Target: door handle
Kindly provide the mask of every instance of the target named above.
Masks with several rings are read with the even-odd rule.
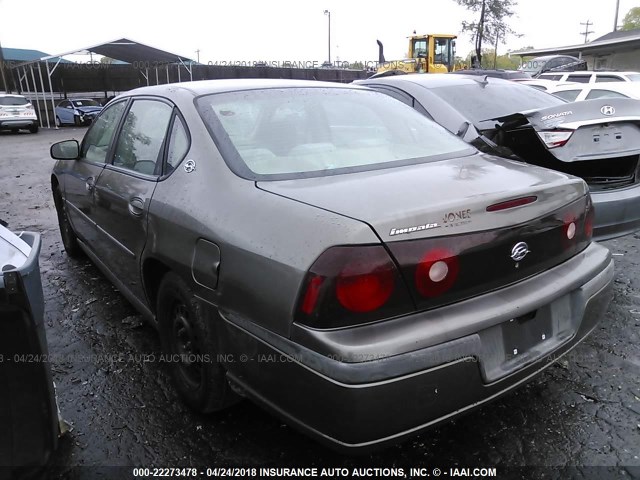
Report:
[[[87,192],[91,192],[95,187],[95,178],[93,177],[88,177],[86,180],[85,187]]]
[[[134,216],[139,217],[143,215],[144,209],[144,201],[138,197],[134,197],[130,199],[128,207],[129,213]]]

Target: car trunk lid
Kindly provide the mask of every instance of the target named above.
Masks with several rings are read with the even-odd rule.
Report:
[[[500,130],[513,131],[530,126],[540,135],[544,132],[565,131],[573,133],[565,143],[557,146],[546,144],[555,158],[564,162],[584,161],[635,155],[640,155],[640,100],[617,98],[608,98],[582,101],[538,110],[531,110],[492,119],[502,123]]]
[[[416,165],[348,174],[279,181],[257,182],[257,188],[368,223],[383,241],[388,242],[406,239],[426,238],[497,229],[523,223],[542,216],[586,195],[587,188],[583,181],[560,173],[482,154],[476,154],[471,156]],[[526,205],[489,212],[486,207],[525,197],[536,197],[534,201]]]

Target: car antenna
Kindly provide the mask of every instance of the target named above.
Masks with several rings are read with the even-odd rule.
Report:
[[[485,86],[489,83],[488,80],[488,75],[484,75],[483,78],[479,77],[474,77],[475,82],[476,81],[484,87]]]

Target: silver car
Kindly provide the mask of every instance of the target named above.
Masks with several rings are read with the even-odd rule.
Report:
[[[352,85],[286,80],[217,80],[140,88],[115,98],[99,115],[80,144],[73,140],[52,145],[51,155],[58,160],[50,177],[64,245],[70,256],[86,253],[152,324],[157,325],[179,395],[195,410],[207,412],[223,408],[244,395],[321,441],[341,449],[364,449],[393,442],[483,404],[525,383],[579,343],[593,330],[609,304],[614,267],[609,250],[592,242],[593,211],[586,183],[577,177],[483,154],[411,108],[383,94]]]
[[[595,208],[594,240],[601,241],[629,234],[640,229],[640,101],[622,98],[605,98],[571,104],[557,97],[519,83],[495,78],[444,74],[425,75],[409,75],[360,81],[357,82],[387,94],[411,106],[483,151],[580,176],[589,184]]]

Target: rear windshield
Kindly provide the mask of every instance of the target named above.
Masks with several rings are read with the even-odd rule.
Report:
[[[627,74],[627,77],[630,81],[635,82],[640,82],[640,74]]]
[[[26,98],[19,96],[0,96],[0,105],[11,106],[27,105],[29,102]]]
[[[492,128],[495,122],[491,119],[528,110],[540,109],[565,104],[566,102],[543,91],[513,82],[490,83],[483,86],[479,84],[460,85],[433,88],[429,90],[448,103],[471,121],[480,129]]]
[[[431,161],[475,153],[474,149],[410,107],[381,93],[347,88],[313,88],[265,89],[208,95],[198,98],[197,105],[200,113],[231,169],[245,178],[269,180],[338,174]]]

